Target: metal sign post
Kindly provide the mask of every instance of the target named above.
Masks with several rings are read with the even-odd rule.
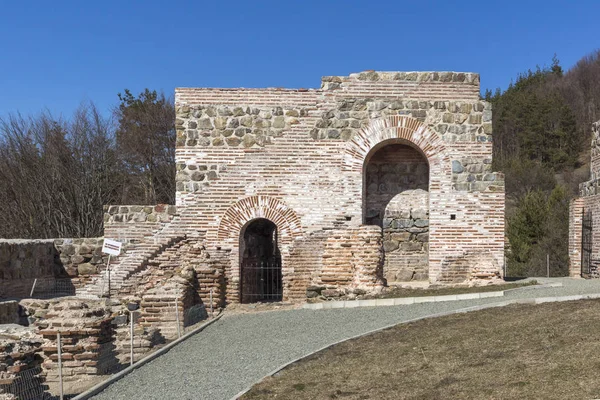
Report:
[[[57,344],[58,362],[59,384],[59,390],[60,400],[64,399],[63,385],[62,370],[62,353],[61,336],[60,332],[57,332]]]
[[[178,305],[179,299],[179,291],[177,291],[177,294],[175,302],[175,306],[176,320],[177,328],[178,338],[181,338],[181,329],[180,324],[179,309]]]
[[[107,296],[110,300],[110,257],[111,255],[109,253],[108,257],[108,261],[106,264],[106,274],[108,278],[108,296]]]
[[[135,311],[130,311],[130,365],[134,365],[134,315]]]

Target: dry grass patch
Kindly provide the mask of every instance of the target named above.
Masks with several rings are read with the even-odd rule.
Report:
[[[255,386],[242,399],[533,399],[600,399],[600,381],[597,376],[600,365],[600,300],[582,301],[533,305],[518,305],[419,321],[414,323],[400,325],[375,334],[342,343],[295,364]]]

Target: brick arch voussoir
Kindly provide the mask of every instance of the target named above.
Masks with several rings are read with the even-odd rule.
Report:
[[[249,222],[258,218],[266,218],[273,222],[277,227],[280,240],[282,245],[288,245],[292,243],[295,238],[301,236],[302,232],[300,220],[294,211],[283,202],[276,198],[268,196],[252,196],[240,200],[228,209],[223,216],[219,225],[217,236],[218,241],[226,243],[236,243],[243,227]]]
[[[345,168],[352,171],[362,171],[364,161],[371,150],[380,143],[392,139],[401,139],[413,145],[421,150],[431,164],[439,164],[440,162],[448,160],[448,151],[443,141],[439,135],[431,130],[424,124],[420,121],[414,118],[406,116],[393,116],[374,120],[372,120],[368,126],[360,130],[354,138],[349,142],[345,150]]]

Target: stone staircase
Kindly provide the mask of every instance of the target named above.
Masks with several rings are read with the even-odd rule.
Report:
[[[150,237],[144,238],[138,243],[129,244],[126,252],[117,258],[111,259],[110,270],[110,285],[107,271],[103,271],[101,275],[97,276],[91,283],[81,288],[77,289],[75,296],[89,298],[98,298],[107,295],[110,287],[110,293],[118,293],[131,276],[144,269],[150,264],[152,260],[158,256],[164,251],[172,246],[185,239],[185,235],[172,232],[162,232]]]

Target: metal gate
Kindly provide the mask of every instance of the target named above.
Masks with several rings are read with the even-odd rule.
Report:
[[[592,212],[588,210],[589,211],[584,211],[582,225],[582,254],[581,267],[582,275],[587,277],[592,274],[592,270],[591,266],[592,262],[591,258],[592,256],[592,233],[593,231]]]
[[[241,289],[241,299],[242,303],[262,302],[274,302],[282,300],[282,278],[281,259],[277,257],[258,259],[249,258],[243,259],[241,265],[242,282]]]

